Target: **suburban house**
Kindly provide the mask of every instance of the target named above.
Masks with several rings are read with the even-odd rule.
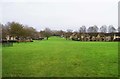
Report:
[[[6,40],[17,40],[16,37],[15,37],[8,35],[6,36]]]
[[[32,39],[28,37],[24,38],[20,38],[16,36],[13,36],[7,35],[5,39],[2,39],[2,41],[6,41],[15,42],[32,42]]]
[[[115,33],[113,39],[113,40],[118,41],[120,41],[120,33]]]
[[[71,40],[82,41],[120,41],[120,33],[75,33],[77,32],[73,33],[70,37]]]

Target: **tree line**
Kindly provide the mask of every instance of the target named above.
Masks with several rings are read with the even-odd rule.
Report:
[[[73,30],[69,29],[65,30],[67,31],[57,30],[51,30],[50,28],[46,28],[43,30],[39,32],[34,28],[32,27],[30,27],[26,25],[21,24],[17,22],[8,22],[8,23],[4,25],[2,24],[0,24],[1,31],[0,32],[2,36],[0,36],[1,39],[6,39],[6,38],[8,35],[16,38],[17,39],[22,39],[20,40],[25,39],[31,39],[29,38],[34,39],[40,39],[42,37],[46,37],[47,40],[50,36],[60,36],[65,35],[65,37],[66,37],[70,36],[73,32]],[[109,33],[120,32],[120,27],[119,27],[116,29],[113,25],[109,25],[108,27],[105,25],[104,25],[99,28],[97,27],[99,26],[93,25],[95,26],[91,26],[87,28],[85,27],[87,26],[81,26],[78,30],[79,33],[99,33],[97,32],[104,33]]]

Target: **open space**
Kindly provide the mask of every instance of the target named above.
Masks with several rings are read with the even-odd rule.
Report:
[[[56,37],[50,37],[49,40],[44,40],[40,41],[38,40],[33,42],[19,43],[14,43],[13,47],[4,47],[2,48],[3,54],[2,52],[3,61],[2,65],[3,65],[2,71],[3,77],[18,77],[16,76],[25,77],[69,77],[67,76],[72,77],[88,77],[86,76],[93,77],[117,77],[118,73],[118,42],[85,42],[77,41],[65,40],[64,38]]]

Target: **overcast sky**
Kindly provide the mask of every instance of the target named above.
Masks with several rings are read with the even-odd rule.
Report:
[[[60,30],[60,29],[64,30],[69,29],[78,30],[80,26],[84,25],[87,27],[94,25],[96,25],[99,27],[103,25],[114,25],[117,29],[118,25],[118,1],[120,0],[3,0],[0,4],[0,13],[2,13],[0,16],[3,19],[0,19],[0,20],[3,24],[14,21],[19,22],[25,25],[31,26],[37,29],[38,31],[43,29],[46,27],[48,27],[55,30]]]

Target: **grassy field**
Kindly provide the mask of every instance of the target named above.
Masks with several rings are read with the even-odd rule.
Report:
[[[26,43],[15,43],[13,47],[3,47],[3,69],[2,67],[3,71],[2,70],[3,77],[14,77],[18,76],[25,77],[68,77],[87,77],[85,76],[94,77],[114,77],[118,75],[118,43],[116,42],[84,42],[76,41],[66,40],[63,38],[55,37],[51,37],[49,40],[37,41]]]
[[[2,44],[0,44],[0,79],[2,76]]]

